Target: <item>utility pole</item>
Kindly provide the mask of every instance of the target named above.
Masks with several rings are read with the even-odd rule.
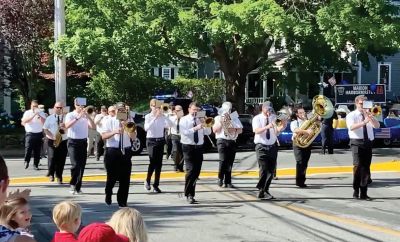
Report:
[[[56,54],[54,58],[55,68],[55,91],[56,101],[62,101],[66,106],[66,60],[64,56],[60,56]],[[55,45],[60,37],[65,34],[65,0],[55,0],[55,14],[54,27]]]

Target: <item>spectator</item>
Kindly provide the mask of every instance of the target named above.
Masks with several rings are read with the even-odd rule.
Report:
[[[123,235],[116,234],[112,227],[104,223],[93,223],[83,228],[78,237],[78,241],[81,242],[129,242],[129,239]]]
[[[60,232],[56,232],[51,242],[77,242],[76,236],[75,234],[79,228],[81,223],[81,209],[80,205],[74,202],[70,201],[65,201],[56,205],[53,210],[53,220]]]
[[[0,242],[34,242],[36,241],[32,238],[24,235],[20,235],[19,232],[11,230],[5,226],[1,223],[0,228],[0,232],[1,236],[0,238]],[[2,156],[0,156],[0,205],[2,208],[7,197],[7,189],[9,184],[9,180],[8,171],[6,164]]]
[[[9,207],[7,215],[5,218],[4,222],[6,226],[14,230],[19,231],[21,235],[25,235],[33,238],[34,237],[30,231],[29,232],[29,227],[31,224],[32,215],[28,201],[25,198],[21,197],[16,197],[18,198],[9,199],[5,202],[5,206]]]
[[[117,233],[124,235],[128,237],[130,242],[147,242],[148,238],[146,226],[140,212],[135,209],[131,208],[122,208],[113,214],[110,220],[107,224],[111,226],[115,231]]]

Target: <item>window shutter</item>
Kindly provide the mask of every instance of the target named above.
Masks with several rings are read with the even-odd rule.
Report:
[[[175,77],[175,68],[171,68],[171,79],[172,81]]]
[[[159,77],[162,77],[162,67],[159,67],[158,74]]]

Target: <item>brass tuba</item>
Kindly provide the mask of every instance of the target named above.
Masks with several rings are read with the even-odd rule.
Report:
[[[229,113],[226,113],[220,117],[222,117],[222,123],[221,121],[223,131],[225,136],[231,139],[236,139],[238,135],[237,132],[231,133],[233,132],[229,132],[230,127],[231,128],[234,128],[231,117]]]
[[[300,129],[307,130],[311,129],[313,131],[312,135],[299,134],[295,136],[293,140],[293,144],[299,147],[304,148],[310,146],[321,130],[321,123],[318,119],[318,116],[325,118],[330,118],[333,114],[334,108],[330,100],[326,97],[322,95],[318,95],[313,98],[312,104],[313,108],[313,115],[310,119],[305,121],[301,126]]]

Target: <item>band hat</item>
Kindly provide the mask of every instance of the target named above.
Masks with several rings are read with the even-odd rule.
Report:
[[[341,113],[340,112],[348,114],[349,112],[350,114],[350,111],[347,106],[348,105],[339,105],[337,109],[336,110],[337,113]]]
[[[119,102],[115,104],[116,109],[120,109],[125,108],[125,103],[121,102]]]
[[[271,112],[272,112],[274,111],[273,106],[273,105],[270,101],[266,101],[266,103],[265,101],[262,105],[263,110],[264,108]]]
[[[129,242],[128,238],[122,235],[116,234],[112,227],[104,223],[93,223],[83,228],[81,232],[79,233],[78,240],[80,242]]]
[[[101,106],[102,111],[103,110],[108,108],[107,107],[103,105],[104,106]]]
[[[232,103],[230,102],[224,102],[221,106],[221,107],[218,111],[219,115],[220,114],[228,113],[232,108]]]

